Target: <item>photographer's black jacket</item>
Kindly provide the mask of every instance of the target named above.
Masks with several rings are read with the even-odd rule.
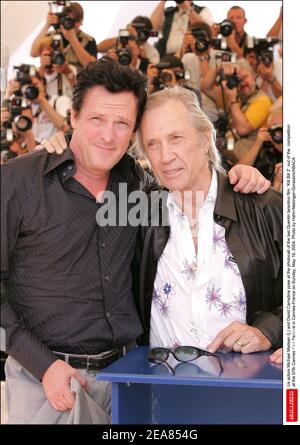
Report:
[[[168,40],[171,29],[174,16],[174,15],[179,9],[177,6],[175,7],[170,7],[166,8],[162,32],[162,38],[158,40],[156,44],[156,48],[157,48],[160,54],[160,58],[164,57],[166,53],[167,42]],[[193,4],[193,9],[199,14],[206,7],[201,7],[195,4]]]
[[[214,214],[215,221],[225,228],[227,243],[239,267],[246,294],[246,320],[247,324],[257,327],[268,337],[274,347],[279,347],[282,343],[282,200],[281,194],[272,189],[261,195],[253,194],[244,195],[233,191],[226,176],[218,174],[218,194]],[[169,238],[170,226],[153,227],[149,226],[141,228],[138,237],[136,253],[133,264],[134,282],[134,294],[137,306],[144,330],[144,335],[138,340],[142,344],[149,344],[149,337],[152,295],[158,262]],[[163,211],[167,211],[159,192],[153,192],[155,199],[160,201],[160,216]]]

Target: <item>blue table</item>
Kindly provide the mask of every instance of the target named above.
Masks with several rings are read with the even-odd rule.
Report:
[[[268,359],[270,352],[247,354],[233,353],[219,354],[225,371],[220,375],[217,360],[213,357],[202,357],[191,363],[168,362],[176,369],[176,375],[172,374],[164,364],[154,365],[147,361],[148,347],[138,347],[105,369],[97,375],[97,380],[112,381],[112,424],[282,424],[282,368],[269,364]]]

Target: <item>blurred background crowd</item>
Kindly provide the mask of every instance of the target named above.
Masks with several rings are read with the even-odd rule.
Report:
[[[77,72],[89,63],[104,56],[111,57],[119,63],[140,70],[148,76],[150,93],[178,84],[194,91],[204,111],[213,123],[217,133],[217,145],[222,155],[224,165],[227,169],[237,163],[254,165],[272,182],[277,191],[282,189],[282,149],[283,145],[282,112],[282,25],[283,12],[281,2],[271,2],[277,10],[274,22],[257,35],[247,32],[249,26],[247,4],[256,4],[257,18],[261,26],[264,22],[258,2],[211,2],[212,6],[218,4],[229,5],[221,21],[215,19],[219,12],[198,2],[177,0],[173,2],[168,1],[144,2],[121,2],[134,4],[135,15],[123,23],[116,33],[98,41],[89,33],[84,21],[84,2],[50,1],[43,23],[31,42],[30,55],[35,64],[24,62],[2,68],[1,127],[1,163],[8,162],[11,158],[32,151],[37,144],[49,138],[59,130],[71,131],[67,117],[71,102],[72,91]],[[92,2],[99,8],[103,2]],[[153,9],[144,16],[150,5]],[[107,14],[103,5],[102,14]],[[27,12],[34,15],[34,9]]]

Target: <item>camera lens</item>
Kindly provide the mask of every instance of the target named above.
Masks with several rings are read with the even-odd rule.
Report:
[[[162,71],[160,77],[160,78],[164,83],[169,82],[171,82],[173,78],[171,74],[172,73]]]
[[[39,93],[39,92],[38,88],[32,85],[25,85],[21,90],[23,94],[24,94],[27,99],[32,100],[36,99],[38,97]]]
[[[32,123],[31,119],[27,116],[25,116],[19,115],[21,116],[17,116],[14,120],[14,122],[16,126],[19,131],[24,132],[32,128]]]
[[[59,65],[63,65],[65,63],[65,59],[64,55],[60,52],[54,51],[51,56],[51,60],[53,64]]]
[[[232,22],[228,20],[224,20],[220,25],[220,33],[221,33],[223,37],[228,37],[232,32],[234,27]]]
[[[67,17],[63,19],[62,22],[63,27],[67,30],[73,29],[75,24],[74,20],[70,17]]]
[[[145,29],[139,29],[141,30],[137,30],[137,35],[138,41],[142,42],[146,42],[149,37],[149,32]]]
[[[199,38],[196,40],[195,47],[197,52],[204,52],[208,50],[209,46],[209,41],[203,38]]]
[[[283,142],[283,128],[279,126],[272,128],[269,130],[268,130],[270,134],[272,139],[275,143],[280,144]]]
[[[118,59],[120,64],[126,66],[130,65],[130,64],[132,60],[131,53],[130,49],[126,48],[125,48],[117,51]]]

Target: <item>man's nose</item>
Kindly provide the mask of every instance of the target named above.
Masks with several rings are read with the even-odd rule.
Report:
[[[174,161],[175,156],[169,144],[167,143],[163,143],[161,149],[161,162],[165,164],[170,163],[173,159]]]
[[[100,136],[104,142],[109,143],[113,141],[114,137],[113,135],[114,133],[112,124],[102,125],[100,132]]]

